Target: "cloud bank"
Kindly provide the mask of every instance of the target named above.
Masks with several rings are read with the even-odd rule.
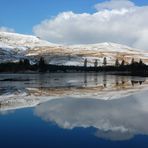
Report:
[[[42,38],[51,42],[65,44],[88,44],[106,42],[112,42],[129,45],[129,46],[142,49],[148,49],[147,44],[148,24],[148,20],[146,19],[148,15],[148,6],[137,6],[132,2],[128,0],[113,0],[100,3],[95,5],[96,11],[94,14],[86,13],[78,14],[71,11],[69,12],[64,12],[60,13],[52,19],[48,19],[44,20],[39,24],[33,27],[33,32],[38,36]]]
[[[15,32],[15,30],[14,29],[2,26],[0,26],[0,32]]]

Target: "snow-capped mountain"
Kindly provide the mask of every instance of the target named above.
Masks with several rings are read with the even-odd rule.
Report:
[[[31,48],[29,47],[40,46],[46,46],[55,45],[53,44],[43,40],[39,39],[39,37],[37,37],[29,35],[25,35],[16,33],[0,32],[0,43],[1,41],[2,45],[11,46],[18,48],[22,46],[23,47],[27,47]]]
[[[38,37],[28,35],[24,35],[15,33],[0,32],[0,62],[11,61],[16,61],[22,58],[26,57],[32,59],[36,59],[40,57],[40,56],[44,56],[47,62],[51,64],[64,65],[83,65],[85,57],[88,61],[88,65],[94,65],[94,62],[97,58],[99,66],[100,65],[102,65],[103,58],[106,57],[107,59],[107,64],[114,64],[117,58],[121,61],[124,59],[128,64],[131,60],[133,58],[138,61],[141,59],[146,63],[148,63],[148,52],[146,51],[131,48],[127,46],[114,43],[100,43],[96,44],[78,45],[68,45],[70,46],[53,44],[47,41],[42,40]]]
[[[54,44],[48,42],[43,40],[41,40],[37,37],[29,35],[24,35],[15,33],[1,32],[0,33],[0,62],[15,61],[19,60],[20,58],[24,58],[28,50],[33,48],[36,47],[50,46],[54,46]]]

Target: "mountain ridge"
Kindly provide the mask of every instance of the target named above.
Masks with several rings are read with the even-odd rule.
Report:
[[[129,47],[128,46],[115,43],[108,42],[92,44],[67,45],[54,44],[47,41],[42,40],[38,37],[37,37],[30,35],[26,35],[15,33],[0,32],[0,62],[14,61],[18,61],[21,58],[28,58],[31,60],[38,60],[41,56],[45,57],[46,61],[50,64],[61,65],[83,65],[84,63],[84,59],[88,59],[88,66],[90,66],[94,65],[94,61],[98,58],[98,64],[101,65],[103,61],[103,58],[106,57],[107,59],[107,63],[110,65],[114,64],[116,59],[118,58],[120,62],[124,59],[126,63],[130,63],[131,59],[134,58],[136,62],[137,60],[138,62],[141,58],[147,65],[148,63],[148,52],[143,50],[136,49]]]

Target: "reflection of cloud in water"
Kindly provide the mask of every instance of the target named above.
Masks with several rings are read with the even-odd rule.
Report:
[[[95,137],[96,136],[99,138],[108,139],[114,141],[119,141],[128,140],[132,138],[133,138],[134,134],[131,132],[126,131],[128,132],[117,131],[113,131],[111,130],[107,131],[99,130],[95,133]]]
[[[12,114],[16,111],[14,110],[9,110],[7,111],[0,111],[0,115],[5,115]]]
[[[40,105],[35,108],[35,113],[42,118],[47,121],[51,121],[54,122],[61,127],[67,129],[72,129],[76,127],[82,127],[86,128],[89,127],[93,127],[97,129],[96,136],[112,140],[125,140],[130,138],[138,134],[148,134],[148,107],[147,109],[148,103],[147,97],[148,93],[147,92],[143,92],[143,93],[136,94],[138,95],[128,97],[123,99],[111,100],[106,101],[104,100],[69,98],[54,100],[52,100],[46,103]]]

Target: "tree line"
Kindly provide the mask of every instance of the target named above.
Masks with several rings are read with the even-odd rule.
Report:
[[[123,59],[120,63],[118,59],[115,60],[115,64],[113,65],[108,65],[108,62],[106,57],[103,58],[102,64],[100,67],[97,58],[94,62],[94,66],[88,66],[88,58],[84,59],[84,65],[82,66],[72,66],[56,65],[48,64],[42,56],[37,63],[33,64],[32,65],[29,59],[20,59],[19,62],[15,62],[0,63],[0,72],[26,72],[30,71],[39,72],[77,72],[114,72],[118,74],[119,72],[123,74],[138,75],[148,75],[148,67],[140,58],[139,62],[135,61],[133,57],[128,65]]]

